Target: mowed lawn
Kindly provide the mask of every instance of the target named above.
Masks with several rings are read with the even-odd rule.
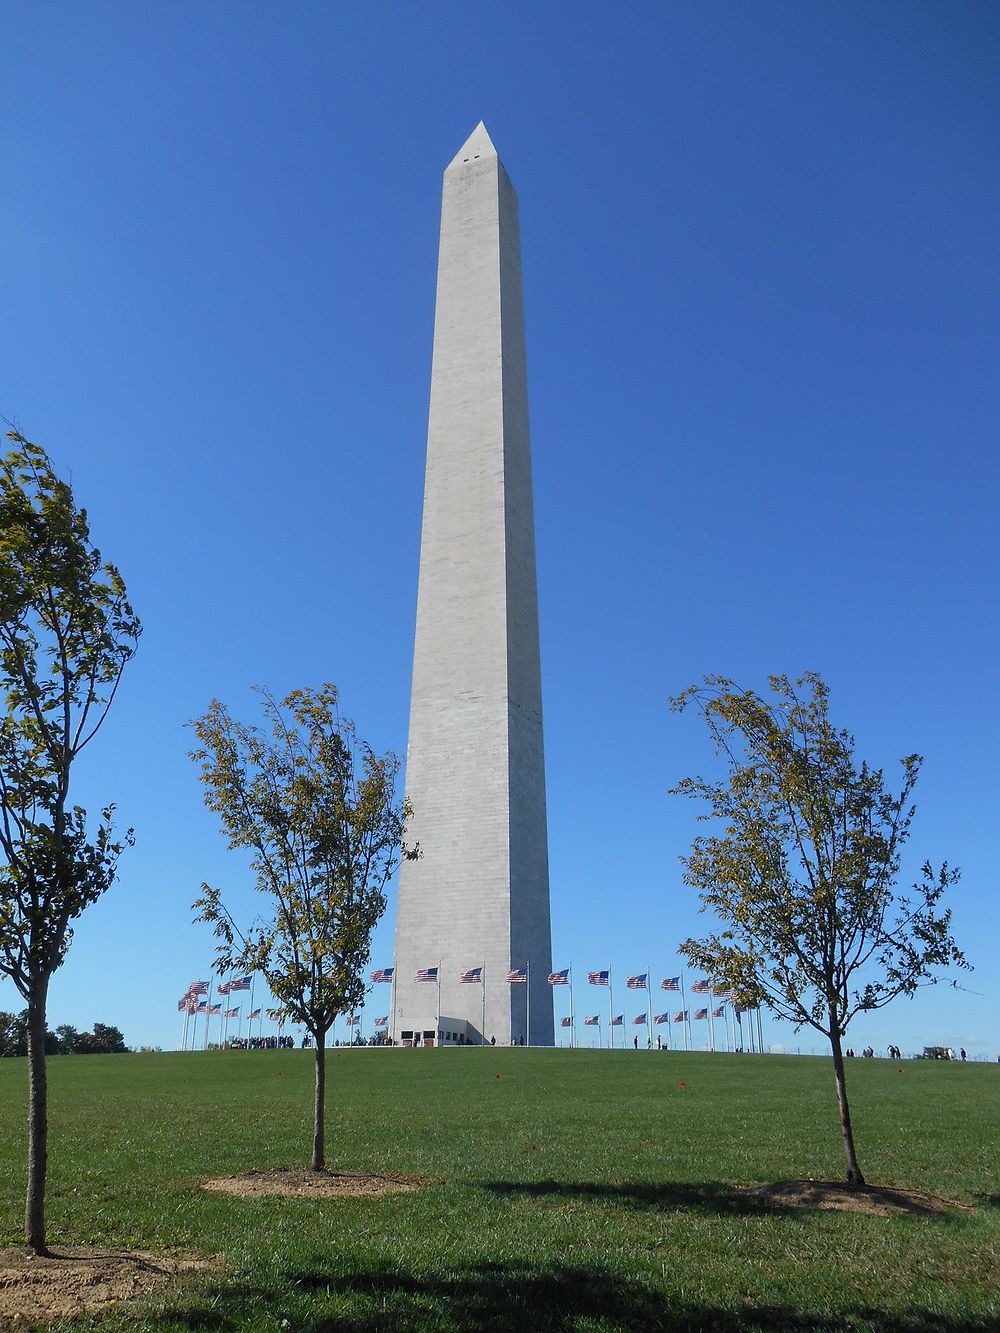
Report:
[[[726,1187],[798,1178],[838,1178],[843,1170],[831,1069],[824,1059],[675,1053],[512,1050],[377,1051],[334,1050],[329,1057],[328,1140],[330,1167],[419,1174],[431,1182],[417,1193],[380,1199],[252,1201],[199,1191],[198,1180],[252,1168],[308,1164],[313,1066],[307,1051],[52,1058],[49,1219],[51,1243],[198,1251],[220,1257],[217,1272],[106,1315],[100,1328],[173,1330],[652,1329],[1000,1329],[1000,1066],[854,1060],[848,1066],[861,1162],[871,1182],[915,1187],[975,1206],[940,1219],[734,1208]],[[25,1147],[25,1061],[0,1062],[0,1226],[5,1244],[20,1241]]]

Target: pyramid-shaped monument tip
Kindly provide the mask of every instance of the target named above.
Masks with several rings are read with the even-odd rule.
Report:
[[[490,158],[496,158],[498,155],[484,123],[480,121],[449,165],[449,167],[459,166],[479,159]]]

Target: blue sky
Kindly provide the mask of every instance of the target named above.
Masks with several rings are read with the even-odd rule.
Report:
[[[93,807],[113,798],[138,837],[114,889],[85,916],[51,994],[51,1023],[117,1022],[132,1043],[176,1044],[178,994],[209,966],[210,941],[189,910],[203,879],[249,910],[246,874],[203,808],[184,726],[215,694],[248,715],[254,681],[279,691],[332,679],[360,729],[377,747],[406,748],[441,171],[482,117],[520,194],[535,476],[555,965],[674,974],[676,944],[702,924],[677,862],[697,828],[694,808],[666,794],[680,776],[712,766],[697,720],[669,714],[666,697],[711,671],[760,687],[770,671],[819,670],[831,684],[834,717],[856,733],[860,754],[888,768],[913,749],[927,756],[906,873],[928,858],[962,866],[953,924],[977,971],[855,1026],[854,1045],[949,1043],[993,1059],[1000,1052],[997,875],[998,292],[998,12],[994,4],[730,4],[18,5],[0,4],[6,75],[0,142],[5,166],[0,228],[0,411],[47,448],[90,512],[95,539],[122,570],[146,632],[111,719],[78,775],[77,798]],[[377,934],[373,965],[391,962],[393,906]],[[771,1027],[770,1040],[809,1049],[818,1039]],[[597,1013],[604,998],[577,985],[577,1010]],[[0,1009],[19,1005],[11,985],[0,982]]]

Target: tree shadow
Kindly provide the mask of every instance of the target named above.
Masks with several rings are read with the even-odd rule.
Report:
[[[982,1194],[974,1196],[977,1202],[982,1206],[996,1209],[1000,1209],[1000,1194]]]
[[[320,1268],[286,1273],[279,1290],[234,1283],[204,1292],[197,1308],[164,1310],[150,1322],[210,1333],[233,1333],[269,1317],[279,1324],[284,1316],[295,1333],[409,1333],[421,1330],[462,1333],[468,1330],[489,1330],[493,1333],[574,1333],[583,1326],[640,1333],[686,1330],[693,1333],[776,1333],[779,1329],[805,1333],[840,1333],[846,1326],[886,1333],[996,1333],[997,1322],[918,1309],[901,1313],[858,1307],[827,1315],[776,1306],[723,1307],[671,1300],[646,1285],[605,1269],[509,1262],[482,1265],[430,1275],[390,1269],[341,1273]]]
[[[721,1182],[669,1182],[653,1184],[630,1182],[619,1184],[588,1182],[568,1182],[549,1179],[529,1182],[494,1181],[482,1182],[482,1188],[501,1196],[581,1198],[615,1203],[630,1209],[663,1212],[687,1211],[713,1215],[744,1215],[802,1217],[802,1211],[768,1197],[742,1193]]]

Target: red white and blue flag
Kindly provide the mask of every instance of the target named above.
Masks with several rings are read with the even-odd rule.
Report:
[[[188,992],[189,995],[198,995],[207,994],[210,984],[206,981],[195,981],[190,984]]]
[[[681,985],[681,976],[662,979],[661,988],[666,991],[680,991]]]
[[[628,977],[626,984],[628,989],[647,989],[647,973]]]
[[[633,1020],[634,1024],[641,1025],[645,1025],[647,1021],[647,1016],[645,1013],[638,1015]]]
[[[527,982],[527,968],[512,968],[508,973],[506,979],[508,983],[519,984]]]
[[[221,1004],[213,1004],[207,1007],[208,1014],[213,1016],[221,1014],[222,1008]]]
[[[262,1012],[262,1008],[258,1008],[251,1011],[248,1016],[248,1021],[252,1021],[256,1019],[260,1019]]]
[[[345,1021],[347,1026],[357,1026],[361,1020],[360,1015],[349,1015]]]
[[[711,992],[712,988],[711,982],[707,980],[700,980],[693,983],[691,988],[693,993],[706,994]]]
[[[438,978],[438,967],[417,970],[415,978],[416,982],[436,982]]]
[[[573,1027],[573,1019],[570,1017],[563,1017],[561,1020],[561,1027]]]
[[[605,986],[609,985],[609,970],[595,971],[588,973],[588,983],[595,985]]]
[[[195,1012],[207,1012],[208,1008],[208,1001],[202,1001],[198,1003]]]
[[[610,1019],[610,1026],[624,1026],[624,1015],[618,1015]]]
[[[189,996],[184,997],[178,1001],[177,1007],[179,1012],[183,1012],[189,1009]]]
[[[695,1011],[693,1016],[695,1021],[707,1020],[708,1016],[708,1008],[706,1007]]]
[[[229,983],[222,982],[216,988],[216,992],[218,995],[227,996],[230,992],[231,987]]]
[[[391,983],[393,978],[394,971],[394,967],[390,967],[374,970],[371,975],[371,982],[376,984],[383,983]]]
[[[599,1015],[585,1017],[583,1021],[585,1026],[599,1026]]]
[[[723,1018],[725,1010],[723,1005],[717,1008],[713,1009],[713,1017],[718,1018]]]
[[[376,1028],[388,1026],[388,1016],[376,1017],[374,1025]]]
[[[229,984],[230,991],[235,991],[250,990],[252,983],[252,975],[247,975],[232,980]]]
[[[459,979],[461,983],[481,983],[483,979],[483,967],[479,966],[462,971]]]
[[[548,983],[551,985],[565,985],[569,984],[569,970],[571,969],[567,968],[560,971],[550,973],[548,977]]]
[[[224,1016],[228,1019],[238,1018],[240,1011],[240,1007],[238,1006],[225,1011]]]
[[[688,1011],[676,1011],[673,1015],[673,1023],[682,1023],[686,1021],[688,1016]]]
[[[670,1017],[668,1013],[661,1014],[655,1015],[653,1019],[654,1024],[661,1024],[669,1022]]]

